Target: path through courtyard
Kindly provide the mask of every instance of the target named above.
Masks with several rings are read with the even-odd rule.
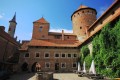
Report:
[[[85,77],[78,77],[78,75],[73,73],[54,73],[54,80],[92,80],[90,79],[89,79]],[[22,73],[20,74],[16,74],[12,76],[11,76],[9,80],[36,80],[35,77],[36,79],[35,73]]]

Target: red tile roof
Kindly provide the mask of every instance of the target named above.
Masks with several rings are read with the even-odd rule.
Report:
[[[24,51],[28,50],[28,45],[30,41],[22,41],[22,45],[20,49],[18,50]]]
[[[52,35],[62,35],[62,33],[58,32],[50,32],[47,34]],[[71,33],[64,33],[64,35],[73,36],[77,36],[75,34]]]
[[[96,24],[103,18],[104,18],[105,15],[108,14],[108,13],[114,6],[120,2],[120,0],[115,0],[115,2],[103,13],[92,25],[87,29],[89,30]],[[120,13],[119,12],[119,14],[120,14]]]
[[[49,23],[50,22],[46,21],[43,17],[38,20],[33,22],[45,23]]]
[[[81,43],[77,40],[31,40],[29,44],[27,45],[30,46],[40,46],[53,47],[76,47]]]

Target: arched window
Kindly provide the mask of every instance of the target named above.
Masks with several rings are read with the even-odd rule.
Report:
[[[43,27],[41,25],[39,28],[40,33],[42,31]]]

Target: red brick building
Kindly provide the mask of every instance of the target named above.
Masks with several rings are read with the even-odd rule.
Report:
[[[15,28],[17,23],[16,22],[16,16],[15,14],[12,20],[10,20],[10,24],[8,32],[9,33],[5,32],[5,27],[4,26],[0,26],[0,70],[13,70],[16,65],[17,65],[19,58],[19,52],[20,44],[17,40],[16,42],[17,37],[15,38],[14,39]]]
[[[71,18],[73,25],[73,33],[64,33],[64,29],[61,33],[55,32],[49,32],[50,25],[49,22],[42,18],[34,22],[33,23],[33,28],[32,39],[29,41],[23,41],[22,44],[20,51],[20,56],[19,65],[21,70],[21,67],[23,71],[35,71],[39,69],[40,68],[43,71],[52,71],[57,72],[55,71],[62,72],[69,72],[77,69],[77,64],[80,54],[80,49],[82,46],[87,44],[90,50],[90,53],[92,53],[92,45],[90,39],[93,35],[95,35],[98,31],[102,29],[103,26],[107,23],[112,21],[113,22],[119,19],[120,19],[120,1],[118,0],[116,0],[106,11],[101,17],[96,20],[96,15],[97,13],[95,9],[85,6],[81,5],[72,15]],[[37,67],[39,64],[39,68],[38,69]]]
[[[20,58],[20,66],[21,66],[27,63],[29,71],[35,71],[35,66],[38,62],[40,64],[42,72],[43,71],[54,71],[65,72],[69,72],[73,70],[77,69],[77,62],[79,55],[79,49],[77,49],[77,47],[80,42],[76,39],[78,37],[72,33],[64,33],[63,29],[62,32],[63,33],[53,32],[49,32],[49,27],[50,27],[48,22],[43,18],[42,18],[34,22],[33,23],[33,30],[32,39],[29,41],[23,41],[23,44],[21,50],[20,48],[21,53]],[[27,65],[26,68],[27,70]]]

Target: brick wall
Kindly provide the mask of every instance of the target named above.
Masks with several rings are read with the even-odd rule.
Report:
[[[87,8],[84,9],[84,8],[80,10],[79,10],[72,15],[72,19],[73,29],[73,33],[77,35],[77,36],[85,39],[87,34],[86,31],[89,27],[89,26],[93,24],[93,23],[96,19],[96,11],[90,8],[85,9]]]
[[[72,65],[72,63],[77,62],[77,58],[79,57],[79,50],[77,49],[56,49],[52,48],[54,49],[51,49],[47,48],[49,49],[43,48],[29,48],[29,51],[28,51],[30,55],[28,58],[25,58],[24,56],[26,52],[21,53],[20,58],[19,64],[21,67],[23,63],[26,62],[27,62],[29,66],[29,70],[31,71],[31,66],[32,68],[33,63],[37,62],[40,63],[41,67],[42,70],[45,71],[55,71],[55,63],[59,63],[59,71],[62,72],[69,72],[73,70],[76,70],[77,68],[78,67],[73,68]],[[68,58],[67,56],[69,52],[73,57],[73,54],[77,54],[77,56],[75,59],[74,57]],[[45,68],[45,63],[48,62],[50,63],[50,68]],[[66,68],[61,68],[61,63],[66,63]],[[45,56],[45,53],[49,53],[50,55],[50,57],[48,58],[43,57]],[[55,53],[59,53],[60,55],[60,57],[59,58],[55,58]],[[38,58],[35,57],[36,52],[37,53],[40,53],[40,57]],[[66,54],[66,57],[64,58],[61,57],[62,52],[63,53]]]

